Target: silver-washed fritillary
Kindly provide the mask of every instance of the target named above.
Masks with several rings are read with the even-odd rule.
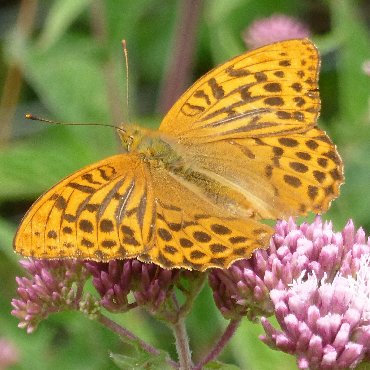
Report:
[[[273,229],[259,221],[263,219],[275,219],[293,215],[303,215],[310,211],[320,213],[328,209],[331,200],[338,196],[340,186],[343,181],[342,161],[329,137],[315,125],[320,111],[318,84],[319,55],[316,47],[307,39],[297,39],[271,44],[238,56],[212,70],[201,78],[181,96],[165,117],[157,132],[126,124],[119,132],[126,153],[113,156],[84,168],[64,179],[39,198],[24,217],[15,238],[15,250],[23,255],[38,258],[75,258],[102,261],[127,258],[137,258],[142,261],[153,262],[165,268],[182,268],[202,270],[212,267],[227,268],[234,260],[249,257],[256,248],[267,247]]]

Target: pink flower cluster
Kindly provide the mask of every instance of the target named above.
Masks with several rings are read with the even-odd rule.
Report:
[[[355,290],[355,281],[352,277],[346,278],[339,274],[330,282],[324,277],[321,281],[313,274],[303,279],[295,281],[290,289],[281,290],[275,289],[271,291],[271,298],[275,307],[275,315],[280,325],[282,330],[276,330],[266,318],[262,318],[262,324],[267,334],[260,338],[269,346],[297,356],[297,364],[300,369],[342,369],[353,368],[369,354],[370,346],[370,324],[369,320],[370,307],[369,290],[365,293],[363,289]],[[369,261],[366,261],[363,266],[369,276]]]
[[[148,264],[132,259],[130,260],[113,260],[108,263],[86,262],[86,266],[93,276],[93,283],[101,298],[101,304],[108,310],[114,312],[124,312],[135,306],[143,306],[149,311],[154,313],[160,310],[161,306],[172,291],[174,285],[178,278],[180,270],[166,270],[154,264]],[[128,296],[132,291],[135,301],[130,303]]]
[[[223,315],[234,322],[245,316],[252,320],[261,320],[265,333],[260,339],[272,348],[295,355],[299,369],[344,369],[356,367],[361,361],[370,360],[370,241],[361,228],[356,231],[352,221],[348,222],[341,233],[333,231],[332,222],[324,222],[318,216],[313,223],[297,225],[293,219],[278,222],[268,250],[257,250],[250,259],[237,261],[228,270],[214,269],[209,273],[209,282],[213,292],[215,303]],[[174,269],[167,270],[153,264],[147,264],[134,260],[117,260],[107,263],[63,261],[22,260],[21,265],[31,274],[30,278],[17,278],[19,297],[12,301],[14,315],[20,319],[19,326],[32,333],[40,321],[51,313],[66,309],[77,309],[94,314],[102,306],[113,312],[124,312],[136,306],[142,306],[157,317],[170,319],[171,305],[176,304],[174,289],[182,285],[181,279],[186,279],[190,287],[187,293],[191,295],[192,279],[198,279],[205,274]],[[90,273],[100,298],[93,298],[87,294],[83,295],[83,287]],[[275,315],[280,328],[273,327],[266,317]]]
[[[83,287],[88,275],[81,261],[71,260],[57,260],[53,261],[26,259],[20,261],[21,266],[30,274],[30,278],[24,277],[17,277],[16,280],[18,285],[17,292],[19,297],[12,300],[12,315],[16,316],[21,322],[17,325],[21,328],[26,328],[28,333],[33,332],[41,321],[53,313],[69,309],[77,309],[82,295]]]
[[[278,222],[275,233],[271,239],[269,249],[257,251],[250,260],[237,261],[227,270],[213,270],[209,278],[216,304],[223,315],[227,318],[236,318],[244,315],[255,321],[260,315],[266,334],[260,338],[272,348],[296,355],[299,369],[339,369],[352,368],[370,355],[370,240],[366,240],[364,231],[360,228],[356,231],[352,221],[349,221],[342,232],[334,232],[330,221],[323,223],[319,216],[312,224],[305,223],[299,226],[292,220]],[[281,330],[275,329],[265,317],[275,314]]]

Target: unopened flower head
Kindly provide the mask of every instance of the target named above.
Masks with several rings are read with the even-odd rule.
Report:
[[[137,305],[143,306],[149,311],[153,313],[157,312],[168,296],[171,292],[178,277],[179,270],[166,270],[154,264],[143,263],[134,259],[128,260],[114,260],[107,263],[87,262],[86,266],[93,276],[93,283],[101,297],[101,304],[108,310],[114,312],[124,312]],[[130,302],[129,295],[132,291],[135,300],[134,302]]]
[[[340,272],[331,280],[324,274],[323,279],[318,279],[315,273],[303,274],[292,285],[289,289],[273,289],[270,294],[275,310],[275,314],[281,330],[275,329],[266,318],[262,318],[262,324],[266,333],[261,339],[272,348],[296,355],[299,369],[342,369],[355,368],[364,358],[369,357],[370,343],[370,323],[369,319],[370,307],[370,255],[365,255],[361,258],[360,267],[355,277],[351,276],[343,276]]]
[[[209,282],[212,289],[215,302],[222,315],[227,319],[237,319],[243,316],[247,316],[250,320],[254,321],[260,315],[269,316],[273,313],[273,306],[269,297],[269,290],[263,279],[262,275],[255,272],[255,266],[258,270],[258,263],[264,260],[253,257],[250,260],[243,260],[235,262],[230,268],[226,270],[216,269],[212,270],[209,275]]]
[[[292,284],[294,279],[298,279],[302,273],[308,274],[313,273],[320,279],[326,274],[330,280],[340,271],[344,276],[350,275],[354,276],[358,271],[361,259],[364,254],[370,253],[370,240],[366,241],[363,229],[355,230],[353,222],[349,221],[342,232],[333,232],[332,222],[324,222],[317,216],[312,224],[304,223],[298,226],[293,219],[278,222],[275,228],[275,232],[270,241],[270,248],[266,250],[257,250],[250,259],[235,262],[229,269],[225,270],[216,269],[211,272],[209,278],[216,304],[223,315],[227,318],[233,318],[246,315],[249,319],[253,320],[262,315],[269,316],[275,311],[270,298],[270,291],[274,289],[286,289]]]
[[[12,303],[13,309],[11,313],[20,320],[19,327],[24,328],[30,333],[35,330],[41,320],[45,319],[52,313],[68,309],[78,309],[79,302],[81,297],[84,284],[89,275],[81,261],[73,260],[45,260],[25,259],[20,261],[21,266],[32,276],[28,277],[17,277],[16,281],[18,285],[17,291],[19,298],[13,298]]]
[[[274,42],[298,38],[305,38],[310,36],[310,32],[307,26],[300,21],[292,17],[282,14],[275,14],[269,17],[258,19],[251,24],[243,33],[243,38],[248,47],[254,49]]]

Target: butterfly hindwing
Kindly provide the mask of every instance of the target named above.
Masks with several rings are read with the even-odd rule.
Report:
[[[104,261],[116,258],[134,257],[145,251],[150,247],[155,219],[153,195],[150,180],[150,175],[145,167],[137,157],[132,155],[116,155],[84,168],[80,170],[63,180],[38,199],[25,216],[15,238],[15,250],[25,256],[30,256],[38,258],[77,258]]]
[[[305,214],[310,211],[317,213],[322,213],[328,209],[331,201],[338,195],[340,186],[343,181],[343,169],[341,159],[335,146],[324,132],[317,128],[312,128],[304,134],[292,134],[288,136],[275,136],[259,138],[232,139],[207,143],[197,146],[187,146],[186,152],[192,162],[193,167],[197,167],[199,172],[209,173],[228,189],[231,199],[238,199],[237,203],[242,207],[253,210],[256,219],[273,219]],[[238,211],[242,218],[242,213]]]
[[[157,169],[152,171],[153,189],[156,201],[156,228],[155,247],[146,253],[138,257],[141,261],[153,262],[167,268],[183,267],[188,269],[203,270],[212,267],[226,268],[235,260],[249,257],[254,249],[266,247],[269,239],[273,229],[253,219],[253,215],[243,218],[233,217],[232,211],[218,205],[202,191],[203,189],[189,181],[185,182],[181,176],[177,176],[164,169]],[[165,182],[166,187],[162,187]]]

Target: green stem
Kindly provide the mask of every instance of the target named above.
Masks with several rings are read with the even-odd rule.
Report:
[[[191,309],[194,301],[197,296],[200,292],[203,287],[205,281],[207,277],[207,273],[200,273],[191,283],[189,289],[181,289],[186,296],[185,302],[180,308],[175,295],[173,298],[174,305],[177,307],[177,314],[175,320],[167,320],[173,323],[170,325],[173,331],[176,341],[176,347],[180,365],[180,370],[188,370],[192,369],[191,351],[189,345],[189,341],[186,329],[185,322],[185,318]]]
[[[12,128],[11,125],[14,118],[18,101],[20,96],[23,83],[23,76],[19,60],[14,60],[14,57],[6,71],[5,80],[0,96],[0,144],[6,144],[10,137]],[[33,30],[35,21],[37,17],[38,0],[22,0],[20,3],[19,11],[15,28],[15,34],[19,41],[21,40],[25,45]]]
[[[107,317],[102,314],[100,314],[97,319],[101,323],[108,328],[120,336],[124,338],[134,342],[140,346],[143,350],[152,355],[156,356],[160,355],[160,351],[156,348],[147,343],[141,339],[133,333],[127,329],[121,326]],[[167,362],[172,368],[178,369],[178,365],[175,361],[168,359]]]
[[[206,279],[208,275],[207,273],[202,272],[201,274],[200,272],[198,277],[195,282],[191,284],[191,288],[189,292],[187,292],[186,300],[182,306],[181,307],[178,313],[178,317],[184,317],[188,314],[192,307],[194,301],[202,289],[204,285]]]
[[[186,330],[185,321],[183,318],[180,318],[177,323],[173,324],[172,328],[176,341],[176,347],[178,355],[180,366],[179,370],[188,370],[192,369],[191,350],[190,352],[189,341]]]
[[[195,370],[201,370],[205,364],[206,365],[209,362],[216,359],[222,351],[233,335],[238,327],[240,323],[240,319],[236,320],[231,320],[225,330],[223,334],[219,340],[208,354],[192,369]]]

